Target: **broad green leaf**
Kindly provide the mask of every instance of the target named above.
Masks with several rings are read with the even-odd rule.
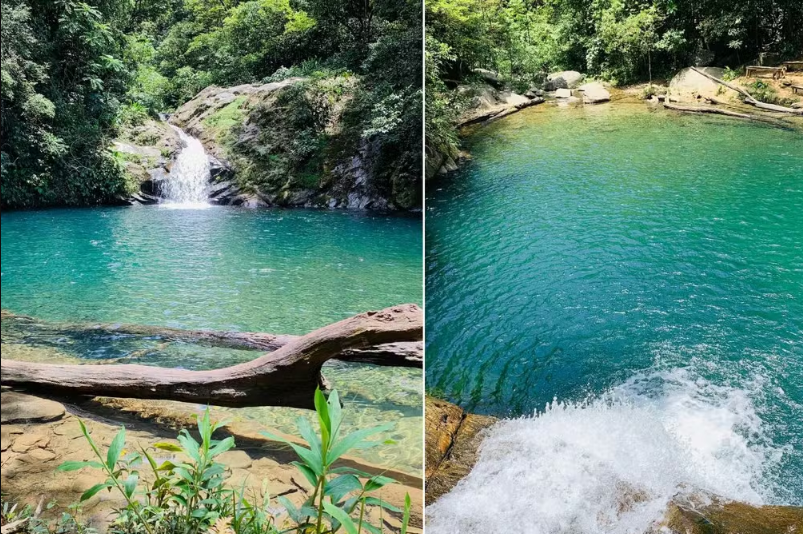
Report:
[[[178,435],[177,439],[183,448],[183,451],[191,458],[197,462],[201,462],[199,444],[183,429],[182,432]]]
[[[229,436],[219,442],[214,446],[210,449],[209,454],[211,458],[227,451],[235,446],[235,441],[233,437]]]
[[[287,498],[283,496],[279,496],[277,499],[281,504],[287,511],[291,519],[296,523],[300,523],[302,519],[300,515],[299,510]]]
[[[125,441],[125,427],[122,426],[110,445],[107,454],[106,464],[109,470],[114,470],[116,464],[124,447]]]
[[[124,482],[123,486],[126,496],[130,499],[134,492],[139,479],[139,474],[136,472],[131,472],[128,476]]]
[[[165,461],[160,465],[156,468],[160,471],[172,471],[176,466],[174,463],[168,460],[169,461]]]
[[[270,439],[288,444],[305,463],[312,469],[316,476],[320,476],[323,472],[323,465],[319,457],[314,454],[310,450],[295,444],[286,439],[268,432],[263,431],[261,434]]]
[[[357,477],[350,474],[346,474],[337,477],[327,482],[324,490],[326,495],[331,497],[333,502],[337,503],[350,492],[362,490],[362,485]]]
[[[305,417],[299,417],[296,422],[301,436],[306,440],[310,447],[310,450],[320,458],[322,457],[321,452],[321,441],[315,432],[310,423]]]
[[[363,442],[367,437],[382,432],[386,432],[394,427],[391,423],[386,424],[366,429],[358,430],[338,440],[332,447],[327,458],[328,463],[332,463],[339,458],[349,450],[353,448],[366,448],[379,444],[374,442]]]
[[[366,504],[383,507],[388,510],[399,513],[403,512],[401,509],[385,501],[378,498],[372,497],[366,497],[365,500]]]
[[[383,531],[371,524],[364,520],[361,526],[371,534],[382,534]]]
[[[348,534],[358,534],[357,526],[348,514],[338,507],[325,500],[324,502],[324,510],[328,513],[344,527]]]
[[[88,467],[101,468],[105,467],[100,462],[94,461],[66,461],[57,467],[56,471],[72,471]]]
[[[341,422],[342,422],[342,408],[337,390],[333,390],[329,396],[328,403],[329,413],[331,424],[331,439],[333,442],[337,441]]]
[[[158,442],[153,445],[153,447],[162,450],[173,452],[182,452],[183,450],[181,447],[175,444],[167,442]]]
[[[331,420],[329,415],[328,404],[324,394],[319,388],[316,388],[314,403],[318,417],[321,429],[322,447],[324,451],[328,451],[330,447],[331,425]]]
[[[328,470],[328,473],[333,474],[353,474],[360,478],[370,478],[372,475],[363,471],[354,468],[348,467],[339,467]]]
[[[385,476],[377,475],[368,480],[365,485],[365,492],[371,492],[381,488],[388,484],[396,482],[394,479]]]
[[[401,530],[401,534],[407,534],[408,526],[410,517],[411,505],[411,499],[409,493],[406,493],[405,498],[405,504],[402,523]]]
[[[113,485],[107,482],[103,482],[105,483],[100,483],[93,486],[82,494],[80,498],[80,502],[83,502],[89,499],[103,489],[108,488]]]
[[[305,477],[311,486],[315,487],[318,482],[317,478],[314,472],[305,464],[301,462],[293,461],[295,462],[291,462]]]

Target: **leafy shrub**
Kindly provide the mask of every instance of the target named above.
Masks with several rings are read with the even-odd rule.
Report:
[[[777,93],[772,85],[762,80],[756,80],[745,86],[748,93],[754,98],[760,101],[767,103],[787,106],[794,102],[793,100],[781,97]]]
[[[728,81],[732,81],[739,77],[743,74],[743,68],[732,69],[726,66],[723,73],[723,80]]]
[[[366,438],[391,429],[391,424],[359,430],[347,435],[341,435],[342,410],[337,392],[333,391],[327,400],[319,389],[315,394],[315,404],[319,425],[318,433],[304,417],[298,419],[299,432],[307,444],[307,448],[266,432],[266,437],[288,443],[300,460],[292,463],[316,490],[299,508],[282,495],[277,499],[282,508],[277,511],[271,504],[266,487],[255,497],[246,496],[244,486],[238,489],[227,486],[228,469],[216,459],[236,445],[232,436],[217,441],[212,435],[226,423],[212,423],[208,409],[198,419],[199,442],[186,429],[179,432],[177,445],[165,442],[153,444],[153,448],[182,454],[187,460],[157,462],[147,449],[125,453],[125,427],[121,428],[104,453],[96,444],[83,422],[79,420],[81,431],[98,459],[90,461],[68,461],[58,467],[59,472],[88,468],[101,469],[108,478],[83,492],[80,501],[84,502],[102,491],[118,491],[127,502],[113,522],[111,532],[118,534],[144,533],[149,534],[201,533],[274,534],[293,532],[300,534],[333,534],[342,530],[347,534],[382,533],[382,527],[369,524],[364,511],[374,506],[403,514],[402,534],[406,534],[411,504],[408,494],[403,511],[373,495],[381,488],[396,481],[388,477],[368,474],[355,469],[334,466],[335,462],[351,449],[372,447],[383,443]],[[154,473],[154,482],[146,487],[140,483],[140,469],[144,461]]]

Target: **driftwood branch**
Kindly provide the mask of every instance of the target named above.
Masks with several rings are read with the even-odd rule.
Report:
[[[267,351],[275,351],[301,336],[264,333],[181,329],[161,326],[117,323],[57,323],[45,322],[29,316],[15,314],[3,309],[0,315],[3,321],[12,321],[23,324],[26,331],[60,336],[99,336],[130,336],[143,337],[168,342],[181,342],[213,347]],[[382,345],[365,349],[349,349],[333,358],[342,361],[368,363],[380,365],[410,367],[423,367],[423,344],[419,342],[406,342]],[[119,360],[104,361],[107,365]]]
[[[719,109],[719,108],[703,106],[686,106],[669,103],[665,103],[664,106],[667,109],[678,111],[697,113],[716,114],[745,119],[758,120],[758,118],[754,116],[742,113]]]
[[[770,117],[749,114],[726,110],[711,106],[685,106],[666,102],[663,106],[667,109],[683,112],[693,113],[714,114],[737,118],[762,122],[783,128],[789,128],[790,125],[781,120]]]
[[[236,407],[253,406],[282,406],[312,409],[313,391],[321,384],[321,367],[327,361],[350,351],[358,352],[380,345],[422,341],[423,321],[421,309],[412,303],[354,316],[291,340],[277,350],[249,362],[217,370],[201,371],[162,368],[139,365],[65,365],[43,364],[2,359],[0,363],[1,384],[30,391],[69,396],[79,395],[172,400]]]
[[[691,67],[691,69],[715,82],[741,94],[745,97],[745,102],[758,108],[771,111],[803,115],[803,109],[797,109],[761,102],[756,99],[745,90],[709,74],[695,67]]]

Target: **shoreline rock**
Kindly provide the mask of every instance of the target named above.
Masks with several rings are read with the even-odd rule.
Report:
[[[425,470],[425,493],[426,503],[430,504],[449,491],[470,472],[478,458],[480,446],[484,437],[484,430],[494,425],[498,421],[494,417],[470,414],[453,404],[427,396],[425,415],[425,453],[426,457]]]

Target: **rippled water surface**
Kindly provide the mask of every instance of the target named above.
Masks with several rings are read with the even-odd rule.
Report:
[[[524,465],[535,481],[521,492],[532,496],[585,487],[588,494],[608,495],[614,486],[640,477],[628,454],[637,448],[655,454],[639,467],[656,475],[656,495],[690,485],[749,501],[803,504],[803,221],[803,138],[801,132],[650,110],[642,104],[616,103],[597,107],[561,108],[544,104],[477,131],[468,140],[473,160],[457,174],[428,184],[426,237],[427,337],[427,389],[477,412],[512,417],[538,412],[542,416],[500,429],[477,478],[437,511],[442,525],[484,526],[465,518],[473,508],[472,493],[491,492],[511,476],[528,477],[505,461],[501,451],[544,450],[543,466]],[[532,532],[563,532],[554,525],[606,511],[580,509],[587,504],[562,502],[564,514],[547,518]],[[648,467],[675,457],[687,459],[686,471],[700,473],[694,466],[714,464],[698,481]],[[624,454],[587,465],[605,446]],[[567,471],[552,485],[540,474],[560,472],[562,465]],[[543,410],[555,398],[567,405],[563,409]],[[650,437],[668,437],[664,448],[650,442]],[[516,503],[500,504],[514,518]],[[615,402],[599,399],[618,391]],[[648,421],[667,435],[650,431]]]
[[[217,348],[131,336],[89,336],[58,326],[63,323],[116,322],[189,328],[301,334],[364,311],[407,302],[421,303],[421,224],[420,219],[322,211],[249,210],[218,207],[200,210],[172,210],[154,206],[14,212],[2,214],[2,309],[37,318],[46,327],[37,329],[24,321],[3,320],[3,356],[50,361],[62,359],[107,360],[118,358],[144,364],[199,369],[220,367],[258,357],[258,352]],[[347,422],[356,427],[394,420],[396,444],[365,451],[367,460],[412,472],[421,471],[421,370],[333,363],[324,370],[327,377],[347,401]],[[235,410],[236,417],[292,433],[300,410],[263,408]]]

